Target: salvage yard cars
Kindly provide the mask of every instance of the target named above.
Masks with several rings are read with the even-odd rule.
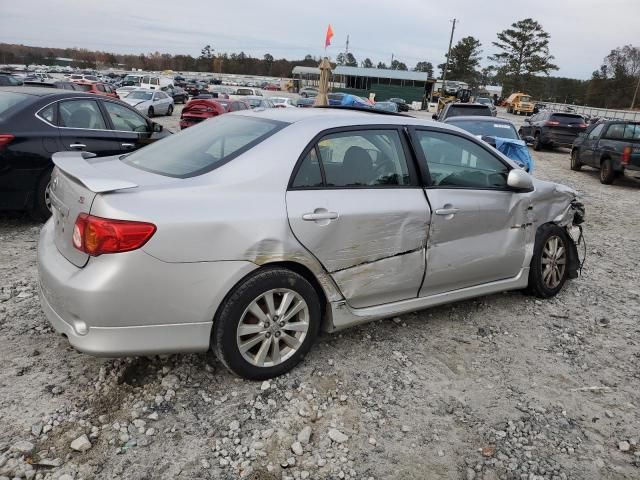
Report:
[[[571,188],[533,178],[506,157],[473,136],[454,127],[402,116],[335,108],[250,110],[218,116],[131,154],[96,160],[87,152],[55,153],[51,194],[54,216],[42,229],[37,254],[42,306],[52,326],[80,351],[108,356],[213,350],[228,369],[245,378],[264,379],[283,374],[297,364],[310,349],[320,329],[334,331],[378,319],[494,292],[526,288],[539,297],[553,297],[580,269],[576,242],[584,211]]]

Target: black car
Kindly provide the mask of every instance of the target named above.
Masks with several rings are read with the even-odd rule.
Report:
[[[548,111],[543,111],[539,113],[524,119],[524,123],[520,130],[521,136],[530,136],[534,138],[533,145],[534,150],[540,150],[544,147],[552,148],[556,146],[571,147],[578,134],[584,132],[588,126],[581,115],[570,113],[560,113]]]
[[[184,87],[187,92],[190,96],[195,96],[201,93],[208,93],[208,89],[206,84],[197,82],[195,83],[189,83]]]
[[[130,152],[170,134],[128,105],[112,98],[86,93],[54,89],[19,86],[21,87],[0,87],[0,210],[27,210],[34,219],[43,221],[50,216],[48,188],[52,166],[51,156],[54,152],[83,150],[94,153],[98,156],[119,155]]]
[[[7,73],[0,73],[0,86],[18,86],[23,84],[23,81],[20,79],[11,74]]]
[[[635,122],[619,120],[610,120],[593,124],[585,132],[578,135],[573,144],[571,152],[571,169],[577,171],[584,165],[592,167],[600,170],[600,181],[604,184],[610,184],[619,176],[627,175],[640,179],[640,122]]]
[[[84,91],[78,84],[68,81],[45,81],[33,80],[23,81],[23,86],[38,87],[49,88],[53,88],[77,91]]]
[[[386,101],[391,102],[392,102],[396,104],[398,108],[398,112],[408,112],[409,110],[409,106],[405,100],[401,98],[391,98]]]
[[[162,90],[174,99],[174,103],[180,103],[185,104],[189,99],[189,95],[186,90],[180,87],[172,86],[164,87],[163,86]]]
[[[450,117],[461,116],[493,116],[490,106],[476,103],[461,103],[453,102],[445,105],[438,115],[437,113],[432,116],[433,120],[443,121]]]

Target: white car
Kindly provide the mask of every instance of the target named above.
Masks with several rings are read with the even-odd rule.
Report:
[[[132,106],[139,111],[145,114],[149,117],[153,117],[155,115],[172,115],[174,108],[174,102],[172,97],[162,91],[145,89],[136,89],[121,100]]]
[[[292,98],[284,97],[269,97],[269,101],[270,99],[274,104],[276,108],[295,108],[296,106],[294,101]]]

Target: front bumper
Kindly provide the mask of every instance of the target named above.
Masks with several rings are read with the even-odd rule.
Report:
[[[72,346],[83,352],[105,356],[142,355],[162,353],[204,351],[208,349],[213,317],[224,297],[239,280],[258,266],[246,261],[179,263],[162,262],[141,250],[92,258],[84,268],[78,268],[60,254],[54,243],[53,225],[50,220],[41,231],[37,259],[40,283],[40,295],[43,311],[56,331],[67,336]]]

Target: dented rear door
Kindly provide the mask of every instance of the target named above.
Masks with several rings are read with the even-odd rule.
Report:
[[[354,130],[327,135],[303,155],[304,159],[295,172],[286,197],[289,222],[293,232],[300,242],[319,260],[335,281],[350,306],[359,308],[417,297],[424,273],[424,252],[430,216],[430,211],[423,190],[419,186],[409,163],[408,153],[400,130],[384,130],[379,128],[365,131]]]

